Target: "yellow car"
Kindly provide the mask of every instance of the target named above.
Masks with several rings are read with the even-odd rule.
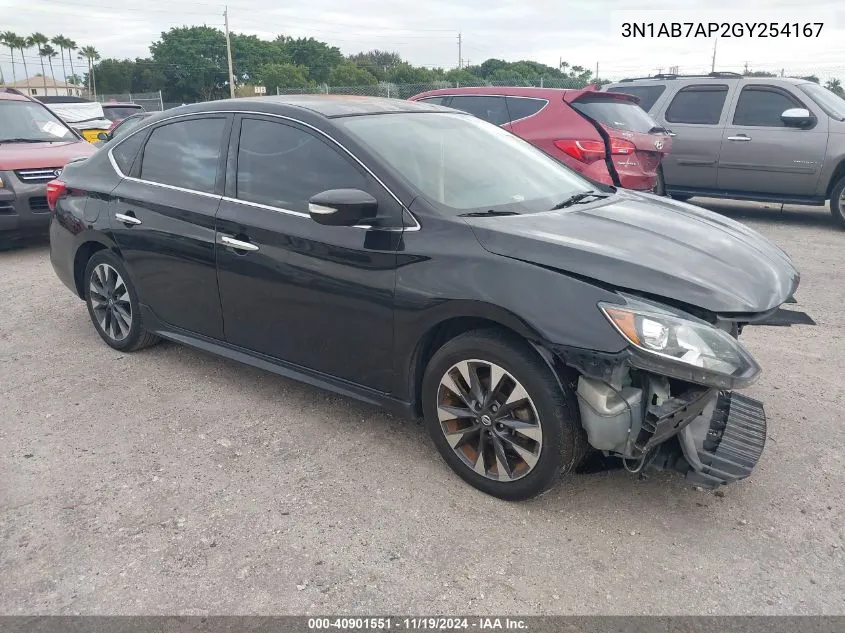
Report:
[[[52,112],[80,134],[88,141],[92,143],[97,142],[99,133],[108,131],[111,127],[112,123],[104,112],[102,104],[77,97],[44,96],[37,99],[47,106]]]

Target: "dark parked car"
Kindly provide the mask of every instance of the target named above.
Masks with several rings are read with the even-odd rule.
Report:
[[[507,499],[526,499],[550,486],[557,473],[572,470],[591,448],[624,458],[632,470],[655,467],[680,469],[699,485],[715,486],[748,476],[764,448],[766,422],[761,403],[732,391],[752,383],[761,370],[736,337],[743,327],[777,310],[796,289],[800,276],[784,253],[753,230],[693,206],[643,193],[599,187],[509,132],[467,114],[426,103],[321,95],[245,99],[199,104],[152,116],[128,136],[82,163],[70,165],[50,186],[52,263],[59,278],[87,304],[92,323],[107,344],[123,352],[141,349],[164,337],[413,416],[422,416],[441,455],[462,478],[485,492]]]
[[[582,89],[565,89],[510,87],[473,87],[433,90],[414,96],[411,100],[428,102],[459,109],[501,126],[526,140],[580,173],[600,182],[632,189],[664,193],[660,165],[671,147],[671,139],[666,131],[638,106],[638,97],[602,92],[593,87]]]
[[[94,142],[95,146],[100,147],[109,141],[119,139],[126,135],[140,123],[153,114],[143,111],[142,112],[131,115],[115,123],[109,131],[103,131],[98,134],[98,140]]]

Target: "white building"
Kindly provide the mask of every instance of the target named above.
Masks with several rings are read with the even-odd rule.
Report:
[[[30,96],[67,96],[82,97],[84,92],[84,87],[59,81],[54,81],[51,77],[36,76],[34,77],[5,84],[4,87],[9,87],[14,88]]]

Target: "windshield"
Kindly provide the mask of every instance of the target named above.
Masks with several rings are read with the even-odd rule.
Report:
[[[0,142],[15,140],[19,142],[34,142],[38,141],[51,142],[63,140],[71,140],[76,138],[70,130],[44,106],[30,101],[22,101],[2,100],[0,104]]]
[[[588,99],[576,101],[571,104],[573,108],[592,119],[607,127],[638,133],[648,133],[654,128],[661,127],[639,105],[629,101],[625,101],[611,97],[603,99],[592,97]]]
[[[336,122],[371,149],[388,165],[432,202],[454,211],[501,209],[519,213],[543,211],[570,195],[594,188],[593,184],[521,139],[497,126],[468,115],[444,113],[402,113],[381,115],[349,117]]]
[[[800,89],[811,97],[813,100],[827,115],[839,120],[845,120],[845,100],[826,88],[814,83],[808,83],[799,85]]]

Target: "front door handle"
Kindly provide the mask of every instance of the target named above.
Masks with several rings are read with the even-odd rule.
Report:
[[[740,134],[735,136],[731,136],[726,140],[732,141],[736,141],[747,142],[752,140],[752,138],[751,137],[744,134]]]
[[[238,250],[254,252],[259,250],[258,246],[249,242],[239,240],[226,235],[219,235],[219,243],[228,247]]]
[[[115,218],[121,222],[127,225],[133,226],[142,224],[142,221],[133,215],[129,215],[120,213],[115,213]]]
[[[671,137],[676,137],[674,136],[678,135],[670,130],[668,130],[667,133],[667,135]]]

